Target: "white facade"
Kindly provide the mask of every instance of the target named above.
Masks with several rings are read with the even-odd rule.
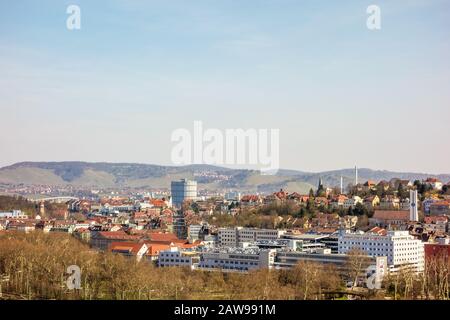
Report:
[[[13,210],[10,212],[0,212],[0,218],[5,218],[22,219],[28,219],[28,216],[25,214],[20,210]]]
[[[410,209],[409,207],[410,213],[410,221],[414,221],[415,222],[419,221],[418,208],[418,191],[416,190],[410,190]]]
[[[218,233],[218,245],[221,246],[235,247],[239,247],[241,243],[246,242],[268,241],[273,240],[279,239],[285,232],[284,230],[270,229],[245,228],[241,227],[237,227],[235,228],[219,228]]]
[[[433,189],[438,190],[440,190],[438,191],[442,190],[443,186],[443,183],[439,181],[436,181],[431,184],[433,188]]]
[[[354,249],[360,249],[370,256],[379,257],[386,256],[389,267],[391,272],[395,272],[401,267],[409,267],[418,272],[424,271],[424,245],[421,240],[417,240],[406,231],[388,231],[387,236],[367,233],[363,234],[345,233],[340,235],[339,239],[338,252],[343,255]]]
[[[219,269],[223,271],[247,271],[255,269],[268,268],[272,268],[274,264],[276,255],[276,250],[271,249],[267,250],[262,250],[255,248],[240,249],[234,248],[227,248],[229,249],[215,250],[202,253],[200,259],[199,268],[212,269]]]
[[[194,269],[198,263],[199,259],[197,253],[193,252],[186,252],[180,251],[179,247],[172,247],[168,250],[160,251],[158,258],[158,267],[188,267]]]
[[[203,226],[201,225],[196,225],[192,224],[188,226],[188,236],[189,240],[194,241],[199,239],[200,238],[200,234]]]
[[[363,199],[361,197],[357,196],[352,196],[354,197],[345,200],[343,205],[344,209],[347,209],[351,207],[355,207],[358,203],[363,204]]]

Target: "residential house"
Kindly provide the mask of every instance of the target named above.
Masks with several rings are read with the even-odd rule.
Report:
[[[258,195],[245,195],[241,198],[241,202],[240,202],[242,206],[254,206],[258,205],[262,203],[262,200],[260,196]]]
[[[349,198],[344,201],[344,209],[353,208],[358,204],[358,203],[363,204],[363,201],[361,197],[357,196],[353,196],[352,198]]]
[[[435,178],[427,178],[423,183],[430,186],[435,190],[442,190],[443,184],[439,179]]]
[[[424,222],[423,226],[427,232],[431,233],[440,234],[445,234],[448,230],[448,226],[449,218],[446,216],[428,216],[424,217]]]
[[[365,197],[363,201],[363,205],[368,209],[372,209],[377,208],[380,204],[380,199],[377,194],[373,196],[369,196]]]
[[[400,200],[398,197],[391,195],[387,195],[381,199],[380,204],[379,206],[381,210],[391,210],[400,209]]]
[[[385,191],[389,190],[390,186],[389,182],[385,181],[386,180],[381,180],[377,185],[377,190],[381,191]]]
[[[344,204],[348,199],[349,198],[345,195],[342,194],[335,197],[334,196],[330,202],[330,207],[334,209],[344,208]]]

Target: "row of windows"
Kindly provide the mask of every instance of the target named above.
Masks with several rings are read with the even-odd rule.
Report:
[[[161,258],[163,259],[159,259],[160,263],[165,263],[163,262],[169,263],[169,262],[173,263],[177,262],[175,263],[190,263],[189,259],[165,259]]]
[[[214,263],[217,264],[233,264],[250,265],[258,265],[258,262],[239,261],[231,260],[227,261],[221,260],[214,260]]]
[[[223,266],[205,265],[201,265],[198,267],[203,268],[220,268],[228,270],[242,270],[244,271],[249,270],[249,267],[237,266]]]

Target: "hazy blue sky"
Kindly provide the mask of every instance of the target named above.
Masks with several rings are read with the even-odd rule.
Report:
[[[50,161],[73,160],[170,164],[171,132],[181,126],[192,130],[194,120],[202,120],[206,128],[280,128],[280,161],[283,168],[317,171],[350,167],[356,163],[360,166],[381,169],[437,173],[450,171],[450,2],[443,0],[335,1],[265,0],[99,1],[0,1],[0,166],[20,161]],[[374,3],[381,7],[382,30],[372,32],[366,28],[366,7]],[[70,3],[81,6],[81,30],[69,31],[66,27],[66,8]]]

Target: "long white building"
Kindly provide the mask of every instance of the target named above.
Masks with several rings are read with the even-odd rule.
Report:
[[[408,231],[388,231],[386,235],[382,235],[371,233],[365,233],[361,234],[355,233],[344,233],[339,236],[338,250],[339,254],[345,254],[354,249],[358,249],[364,251],[368,256],[379,257],[386,256],[388,265],[391,272],[395,272],[402,268],[410,268],[418,273],[424,271],[424,245],[421,240],[416,239],[410,235]]]
[[[200,259],[199,268],[208,269],[217,269],[223,271],[243,271],[243,272],[255,269],[266,268],[272,268],[275,262],[276,250],[272,249],[267,250],[263,250],[256,248],[249,248],[245,249],[237,248],[223,248],[221,249],[217,249],[204,252],[200,255]]]
[[[0,218],[5,218],[22,219],[28,219],[28,216],[20,210],[13,210],[9,212],[0,212]]]
[[[158,261],[158,267],[187,267],[193,269],[198,265],[199,259],[199,253],[194,251],[183,251],[176,247],[172,247],[167,250],[163,250],[159,252]]]
[[[224,247],[239,247],[243,243],[247,242],[268,241],[276,240],[280,238],[285,232],[284,230],[249,228],[238,227],[234,228],[219,228],[218,233],[218,245]]]

